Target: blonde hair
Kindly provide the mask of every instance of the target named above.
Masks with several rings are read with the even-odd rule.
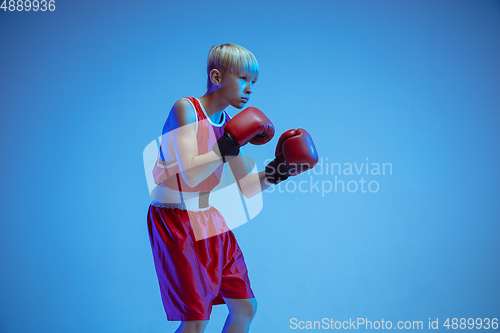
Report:
[[[243,47],[232,43],[227,43],[219,46],[217,45],[212,46],[208,54],[207,67],[208,81],[206,86],[210,87],[212,83],[210,79],[210,73],[213,69],[217,69],[222,73],[228,71],[234,74],[247,73],[251,73],[253,80],[257,80],[259,73],[259,66],[256,58],[250,51]]]

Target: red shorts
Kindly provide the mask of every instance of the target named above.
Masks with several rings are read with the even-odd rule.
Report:
[[[163,304],[169,321],[209,320],[213,305],[226,303],[223,298],[245,299],[254,297],[250,284],[248,273],[244,258],[233,233],[229,231],[207,238],[196,241],[190,219],[195,218],[206,225],[212,222],[225,224],[223,217],[218,210],[212,207],[206,210],[193,212],[180,209],[158,207],[151,205],[148,212],[148,228],[155,266],[160,288]]]

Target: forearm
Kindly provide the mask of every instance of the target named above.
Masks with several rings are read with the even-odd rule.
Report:
[[[262,171],[258,173],[252,173],[243,178],[239,182],[239,186],[241,191],[245,197],[249,198],[263,191],[268,188],[271,184],[266,181],[265,171]]]
[[[222,163],[222,161],[218,155],[212,151],[207,152],[209,153],[193,157],[190,161],[186,161],[186,163],[183,163],[183,168],[181,169],[181,173],[185,182],[191,187],[193,187],[197,185],[210,176]]]

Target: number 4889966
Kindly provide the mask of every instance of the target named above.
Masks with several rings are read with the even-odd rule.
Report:
[[[41,11],[54,11],[56,7],[55,4],[55,0],[48,0],[50,1],[42,0],[16,0],[18,1],[12,0],[4,0],[0,8],[6,11],[32,11],[30,10],[36,11],[40,10]]]

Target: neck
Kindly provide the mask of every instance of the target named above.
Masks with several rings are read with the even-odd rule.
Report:
[[[198,98],[199,100],[202,104],[206,112],[209,117],[224,110],[229,104],[227,102],[221,101],[221,100],[218,96],[218,91],[216,90],[208,90],[205,95],[201,96],[203,97]]]

